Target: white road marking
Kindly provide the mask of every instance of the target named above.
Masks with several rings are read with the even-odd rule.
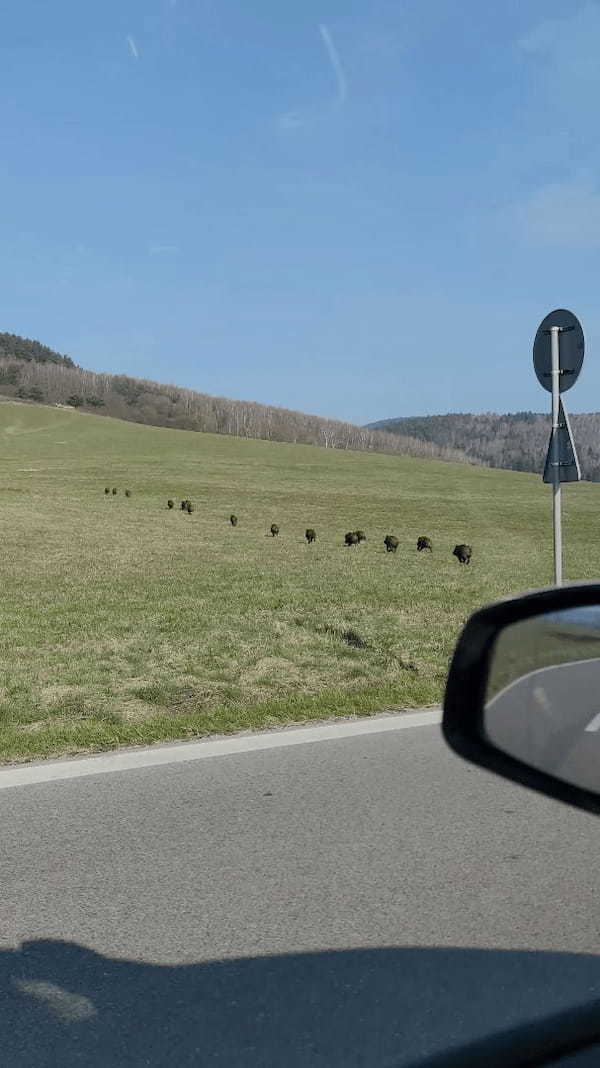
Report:
[[[600,711],[590,722],[584,730],[590,732],[595,732],[600,730]]]
[[[229,737],[122,750],[96,756],[38,763],[0,769],[0,790],[15,787],[149,767],[315,742],[336,741],[340,739],[416,727],[440,724],[442,716],[440,708],[426,711],[382,715],[361,719],[246,734]]]
[[[546,693],[542,686],[536,685],[533,689],[533,698],[545,713],[549,713],[552,711],[550,702]]]
[[[50,1012],[63,1022],[69,1023],[87,1019],[99,1015],[90,998],[84,995],[68,992],[52,982],[47,981],[27,980],[18,978],[13,980],[13,985],[23,994],[43,1003]]]

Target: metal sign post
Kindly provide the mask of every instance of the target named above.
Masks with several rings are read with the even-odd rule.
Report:
[[[553,498],[554,579],[557,586],[562,585],[561,483],[565,481],[580,481],[581,473],[567,414],[560,395],[571,387],[578,378],[584,358],[584,337],[580,323],[573,313],[560,308],[545,317],[536,334],[533,353],[535,372],[542,386],[552,394],[552,421],[550,441],[543,474],[544,482],[553,484]]]
[[[559,448],[559,410],[560,390],[559,386],[560,374],[560,326],[551,326],[551,372],[552,394],[552,428],[550,445],[552,450],[553,519],[554,567],[554,579],[556,587],[562,585],[562,540],[561,507],[560,461]]]

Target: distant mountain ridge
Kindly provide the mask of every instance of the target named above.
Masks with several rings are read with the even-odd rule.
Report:
[[[492,467],[541,473],[547,452],[550,429],[549,415],[524,411],[501,415],[493,413],[472,414],[462,413],[388,419],[369,424],[369,429],[416,438],[425,443],[463,451],[470,460]],[[600,413],[569,415],[574,439],[581,466],[583,479],[600,482]]]
[[[0,333],[0,394],[42,404],[61,405],[149,425],[277,441],[318,445],[329,448],[384,452],[470,463],[462,451],[406,437],[269,405],[212,396],[189,389],[126,376],[99,373],[81,368],[69,357],[58,353],[39,342],[9,333]]]

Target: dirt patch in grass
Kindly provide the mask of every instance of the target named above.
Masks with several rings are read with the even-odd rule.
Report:
[[[352,648],[361,649],[365,649],[369,648],[369,642],[360,635],[355,629],[351,628],[344,629],[327,626],[323,629],[323,633],[329,634],[345,643]]]

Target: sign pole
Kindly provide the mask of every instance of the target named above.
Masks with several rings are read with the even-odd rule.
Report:
[[[562,400],[562,394],[574,385],[580,373],[584,357],[585,342],[582,327],[576,316],[567,309],[556,309],[543,319],[536,333],[533,349],[533,360],[535,373],[542,387],[552,394],[551,415],[552,426],[549,445],[542,477],[544,484],[552,484],[553,506],[554,579],[556,586],[562,586],[561,483],[581,481],[581,473],[567,413]]]
[[[560,326],[551,326],[551,368],[552,390],[552,436],[553,446],[552,450],[553,520],[554,550],[554,580],[556,586],[562,586],[562,549],[561,504],[560,460],[559,437],[559,410],[560,388]]]

